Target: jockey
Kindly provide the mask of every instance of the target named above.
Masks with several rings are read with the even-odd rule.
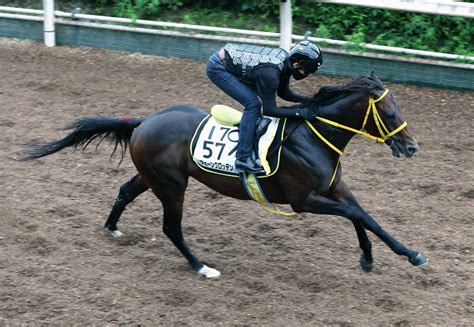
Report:
[[[239,170],[251,173],[256,173],[264,171],[259,162],[252,158],[253,150],[253,138],[258,119],[263,115],[275,117],[313,119],[318,113],[309,108],[288,109],[278,107],[276,103],[276,94],[283,99],[291,102],[302,103],[311,98],[294,92],[289,87],[289,82],[291,75],[296,80],[300,80],[317,71],[322,63],[322,56],[320,48],[316,45],[306,40],[298,43],[288,52],[280,48],[272,48],[246,44],[237,44],[229,43],[223,48],[217,51],[209,58],[207,66],[207,74],[211,81],[227,94],[244,106],[244,110],[239,129],[239,142],[237,148],[235,167]]]

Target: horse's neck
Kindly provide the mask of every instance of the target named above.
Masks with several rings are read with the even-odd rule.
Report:
[[[359,130],[361,126],[365,113],[364,107],[366,102],[364,101],[362,96],[356,95],[337,101],[329,105],[319,107],[319,116],[327,119],[339,124],[344,125]],[[339,149],[343,150],[355,134],[352,132],[331,125],[316,119],[313,123],[313,126],[330,142]]]
[[[359,93],[355,93],[350,95],[328,105],[324,105],[320,107],[320,115],[323,117],[358,130],[361,126],[361,125],[366,112],[368,97],[364,94]]]

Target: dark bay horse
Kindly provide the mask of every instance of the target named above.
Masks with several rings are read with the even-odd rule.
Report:
[[[387,90],[373,72],[369,77],[360,77],[345,85],[323,87],[309,102],[297,106],[319,106],[320,117],[310,121],[288,121],[286,129],[293,130],[282,148],[280,167],[277,173],[270,177],[261,179],[261,185],[269,201],[273,203],[290,204],[295,212],[337,215],[349,219],[354,225],[362,252],[360,262],[363,271],[371,271],[373,264],[371,245],[366,230],[375,234],[398,255],[406,256],[409,262],[415,266],[427,263],[428,259],[419,252],[404,246],[380,226],[358,203],[341,177],[340,154],[354,135],[362,133],[389,145],[394,156],[412,157],[420,148],[407,129],[394,96]],[[218,277],[220,272],[203,264],[191,251],[184,240],[181,226],[184,196],[190,175],[221,194],[243,200],[249,199],[243,186],[238,178],[218,175],[206,172],[199,168],[190,156],[189,148],[191,139],[197,126],[208,113],[196,107],[185,105],[178,105],[144,118],[112,117],[95,117],[78,119],[69,128],[74,130],[61,140],[35,145],[25,159],[37,159],[54,153],[66,147],[86,148],[94,139],[107,137],[116,143],[114,151],[121,145],[123,159],[127,145],[138,174],[122,186],[104,227],[115,236],[121,235],[117,228],[118,221],[127,204],[150,188],[163,205],[164,216],[163,231],[186,258],[193,269],[205,277]]]

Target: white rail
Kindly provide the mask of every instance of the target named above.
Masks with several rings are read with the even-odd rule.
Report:
[[[280,33],[258,31],[252,30],[248,30],[229,28],[213,27],[209,26],[186,24],[166,22],[157,21],[141,20],[134,20],[126,18],[111,17],[107,16],[102,16],[82,14],[76,14],[73,16],[77,19],[82,19],[86,20],[99,21],[128,24],[148,26],[161,27],[169,27],[183,29],[188,29],[213,32],[233,33],[237,34],[258,36],[275,37],[279,37]],[[60,11],[55,12],[56,17],[64,17],[71,18],[73,14]]]
[[[375,1],[373,0],[314,0],[311,2],[316,2],[336,4],[351,5],[375,8],[396,10],[441,15],[456,16],[470,18],[474,18],[474,3],[460,2],[445,0],[380,0]]]
[[[313,37],[307,38],[311,41],[319,43],[325,43],[333,45],[342,46],[360,46],[363,48],[372,50],[402,54],[407,54],[426,57],[441,59],[447,59],[452,60],[461,59],[474,61],[474,57],[468,56],[461,56],[452,54],[420,50],[402,48],[398,47],[393,47],[371,44],[360,44],[352,42],[347,41],[343,41],[328,39]],[[294,39],[300,40],[304,39],[304,36],[293,35]]]
[[[18,19],[23,20],[40,21],[44,21],[43,16],[39,16],[27,15],[19,14],[1,13],[0,11],[0,18]]]
[[[75,14],[74,18],[79,20],[71,20],[72,14],[60,11],[55,11],[55,16],[59,17],[55,23],[60,24],[82,26],[156,34],[180,36],[194,38],[218,40],[259,44],[273,45],[278,46],[279,42],[276,40],[266,40],[251,38],[234,37],[218,35],[188,33],[177,31],[161,30],[150,28],[137,27],[137,25],[155,27],[169,27],[177,29],[201,31],[271,38],[278,38],[280,33],[258,31],[197,25],[143,20],[134,20],[130,19],[104,16],[80,14]],[[450,60],[463,60],[474,61],[474,56],[463,56],[445,53],[409,49],[371,44],[358,44],[353,42],[310,37],[309,40],[335,46],[361,46],[362,48],[396,54],[407,54],[431,58]],[[4,7],[0,6],[0,18],[12,18],[29,20],[42,21],[43,10],[24,9],[20,8]],[[292,35],[292,40],[301,40],[305,36],[297,35]],[[104,24],[99,22],[115,23],[120,25]],[[15,12],[22,14],[9,14]],[[132,25],[127,26],[123,24]]]
[[[14,7],[10,7],[0,6],[0,11],[18,13],[22,14],[22,13],[26,14],[39,15],[43,15],[44,13],[44,11],[43,10],[31,9],[27,9]]]
[[[186,33],[178,31],[160,30],[146,28],[134,27],[119,25],[106,24],[94,22],[80,22],[67,20],[60,18],[56,22],[59,24],[89,27],[104,29],[132,32],[145,33],[158,35],[177,36],[182,37],[221,41],[232,42],[236,42],[257,44],[264,45],[279,46],[279,40],[252,39],[239,37],[234,37],[217,35],[190,33]]]

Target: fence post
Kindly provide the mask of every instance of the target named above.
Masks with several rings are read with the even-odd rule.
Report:
[[[291,0],[281,0],[280,3],[280,47],[286,50],[290,50],[292,43],[292,19]]]
[[[54,0],[43,0],[44,20],[44,41],[45,45],[49,47],[53,47],[56,45],[55,36],[55,27],[54,4]]]

